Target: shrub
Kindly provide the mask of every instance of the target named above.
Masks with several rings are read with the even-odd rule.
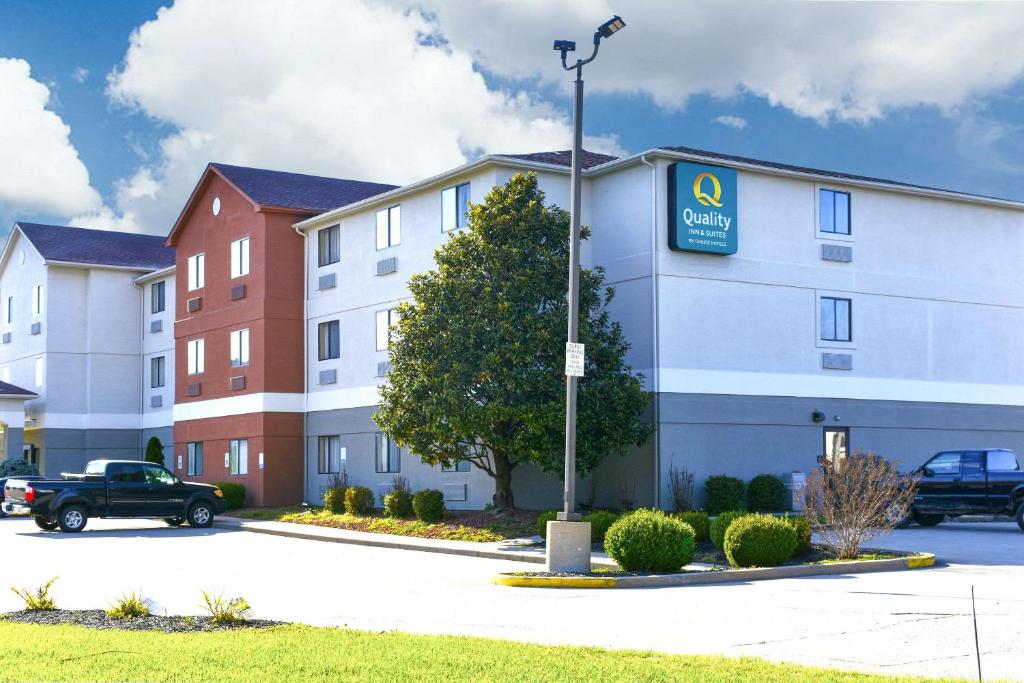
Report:
[[[794,555],[803,553],[809,550],[811,546],[812,530],[809,522],[805,517],[798,515],[787,515],[781,518],[793,528],[797,536],[797,545],[794,551]]]
[[[7,459],[0,462],[0,478],[16,478],[20,476],[39,476],[39,469],[34,465],[22,459]]]
[[[709,537],[713,544],[720,550],[724,548],[724,539],[728,528],[734,520],[751,514],[743,510],[735,510],[722,513],[710,520],[709,529]]]
[[[142,595],[132,592],[119,597],[110,608],[106,612],[107,616],[114,619],[126,619],[143,618],[150,615],[150,602],[142,597]]]
[[[162,466],[165,464],[163,451],[163,447],[159,439],[155,435],[148,440],[146,448],[144,460],[147,462],[158,464]]]
[[[244,485],[233,482],[219,482],[214,485],[220,488],[223,494],[229,510],[239,509],[244,506],[246,495],[246,490]]]
[[[724,475],[717,475],[706,478],[704,485],[706,500],[706,508],[710,515],[714,515],[728,511],[741,509],[745,506],[744,485],[740,479]]]
[[[597,510],[583,517],[582,520],[591,524],[591,537],[592,543],[604,543],[608,529],[616,522],[619,516],[612,512],[604,510]]]
[[[773,512],[785,510],[788,490],[783,481],[774,475],[762,474],[753,478],[747,486],[747,508],[754,512]]]
[[[370,510],[373,505],[374,497],[372,491],[368,488],[360,486],[352,486],[346,489],[344,497],[344,507],[346,512],[351,515],[360,516],[366,515]]]
[[[673,515],[678,519],[690,525],[693,529],[695,533],[695,539],[698,543],[709,540],[710,522],[708,514],[702,511],[686,511]]]
[[[251,608],[248,602],[242,598],[225,599],[222,594],[203,591],[202,594],[204,603],[200,606],[208,611],[214,624],[220,625],[237,623],[245,620],[246,615]]]
[[[689,525],[658,510],[639,510],[630,514],[622,516],[608,529],[604,542],[605,551],[626,571],[650,571],[673,572],[679,570],[691,561],[695,547],[695,533]]]
[[[557,520],[557,511],[552,510],[541,512],[538,516],[535,525],[538,534],[541,538],[546,539],[547,529],[547,522]]]
[[[734,567],[766,567],[778,565],[791,557],[798,543],[796,529],[784,519],[768,515],[755,514],[742,517],[733,521],[727,529],[723,548],[730,565]]]
[[[403,518],[412,516],[413,512],[413,496],[407,489],[401,488],[396,488],[392,491],[383,497],[383,503],[385,516],[395,518]]]
[[[332,485],[323,493],[323,500],[324,508],[334,514],[340,514],[345,512],[345,500],[347,488],[343,488]]]
[[[673,510],[676,512],[683,512],[691,510],[693,506],[693,497],[694,475],[684,468],[678,470],[673,464],[669,471],[669,486],[673,504]]]
[[[444,516],[446,511],[442,492],[429,489],[417,492],[413,497],[412,502],[413,510],[418,520],[428,523],[434,523],[440,521]]]
[[[28,588],[20,588],[15,586],[11,586],[11,591],[24,601],[24,608],[29,611],[52,610],[56,609],[55,603],[50,595],[50,590],[52,586],[59,577],[55,576],[33,592]]]

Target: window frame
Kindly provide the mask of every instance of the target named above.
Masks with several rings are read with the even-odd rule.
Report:
[[[186,442],[186,476],[202,476],[204,468],[204,442]]]
[[[317,231],[318,241],[318,267],[323,267],[340,262],[340,224],[335,224],[321,229]],[[327,243],[325,248],[325,238]]]
[[[401,205],[397,204],[377,211],[375,215],[376,250],[380,251],[400,245],[401,241]],[[384,221],[382,226],[382,217]]]
[[[317,335],[318,345],[318,361],[334,360],[340,358],[340,320],[336,319],[318,323],[318,331]],[[324,333],[326,329],[326,350]],[[335,335],[331,335],[333,329]]]
[[[250,351],[250,328],[241,328],[243,329],[233,330],[229,333],[229,359],[230,367],[235,368],[245,367],[249,365],[251,360]]]
[[[187,341],[187,362],[186,367],[187,371],[187,375],[199,375],[205,373],[205,338],[198,338]]]
[[[396,445],[392,439],[382,432],[376,432],[375,437],[375,472],[379,474],[397,474],[401,472],[401,449]],[[386,462],[383,461],[382,456],[386,457]],[[382,453],[382,443],[384,448]]]
[[[390,343],[396,336],[395,326],[400,318],[397,308],[392,308],[375,311],[374,325],[375,343],[375,351],[388,351]],[[383,346],[382,347],[381,321],[383,316],[385,322]]]
[[[32,317],[41,317],[44,309],[44,285],[38,284],[33,286],[32,299]]]
[[[248,476],[248,438],[229,439],[229,476]]]
[[[318,458],[317,462],[318,470],[318,474],[335,474],[341,471],[341,456],[340,435],[320,435],[318,438]]]
[[[187,286],[189,292],[196,291],[205,287],[205,252],[200,252],[188,257],[187,266]]]
[[[448,232],[466,227],[468,224],[468,209],[470,197],[470,181],[466,181],[443,189],[441,192],[441,226],[442,232]],[[454,224],[449,227],[446,223],[447,216],[446,205],[448,195],[452,197],[454,202]],[[460,191],[464,191],[463,203],[465,210],[460,215]]]
[[[251,240],[251,236],[246,236],[231,242],[230,249],[230,278],[234,279],[248,275],[250,272],[250,262]]]
[[[151,357],[150,372],[151,383],[150,388],[161,388],[165,386],[166,356],[157,356]]]
[[[442,465],[442,472],[449,473],[467,473],[471,472],[472,465],[470,461],[465,459],[456,461],[452,467]]]
[[[9,325],[13,324],[14,320],[14,296],[12,295],[6,298],[5,315],[5,323]]]
[[[852,222],[852,192],[834,189],[827,186],[819,185],[815,187],[817,191],[816,204],[816,223],[818,235],[830,239],[844,239],[849,240],[853,239]],[[836,197],[840,195],[844,196],[846,203],[846,232],[835,231],[836,219]],[[823,220],[824,203],[823,199],[827,192],[830,196],[832,209],[831,223],[834,229],[830,230],[826,229]]]
[[[854,343],[852,306],[853,302],[851,297],[834,294],[818,294],[818,342],[826,344],[850,345]],[[836,306],[839,302],[846,302],[846,313],[847,335],[845,339],[839,338],[838,316]],[[832,302],[833,338],[826,337],[826,331],[824,311],[826,301]]]
[[[161,280],[150,284],[151,314],[163,313],[166,309],[166,280]]]

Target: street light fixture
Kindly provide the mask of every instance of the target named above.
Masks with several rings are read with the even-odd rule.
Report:
[[[568,299],[568,343],[575,345],[578,341],[579,305],[579,268],[583,121],[582,117],[583,101],[583,88],[582,71],[584,66],[596,58],[602,38],[607,38],[623,28],[626,24],[618,14],[598,27],[593,38],[593,52],[589,58],[577,60],[574,65],[567,64],[567,53],[575,51],[575,41],[556,40],[553,49],[560,52],[563,68],[567,71],[576,70],[575,88],[572,157],[571,168],[571,199],[570,264]],[[570,368],[567,363],[566,404],[564,510],[557,515],[559,521],[579,521],[582,517],[576,512],[575,489],[576,467],[575,463],[576,447],[576,404],[578,375],[569,373]],[[589,549],[587,555],[587,567],[589,570]],[[567,343],[567,357],[570,348]]]

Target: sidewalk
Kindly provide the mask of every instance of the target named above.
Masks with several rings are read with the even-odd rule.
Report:
[[[545,548],[541,545],[528,545],[540,541],[539,537],[484,543],[445,540],[355,531],[310,525],[219,516],[215,519],[214,526],[264,534],[311,540],[455,555],[539,564],[546,563]],[[591,561],[594,567],[617,569],[617,564],[604,553],[594,552]]]

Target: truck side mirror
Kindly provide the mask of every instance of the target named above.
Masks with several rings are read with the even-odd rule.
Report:
[[[935,475],[934,471],[930,468],[926,466],[922,468],[922,473],[924,477],[934,477]]]

